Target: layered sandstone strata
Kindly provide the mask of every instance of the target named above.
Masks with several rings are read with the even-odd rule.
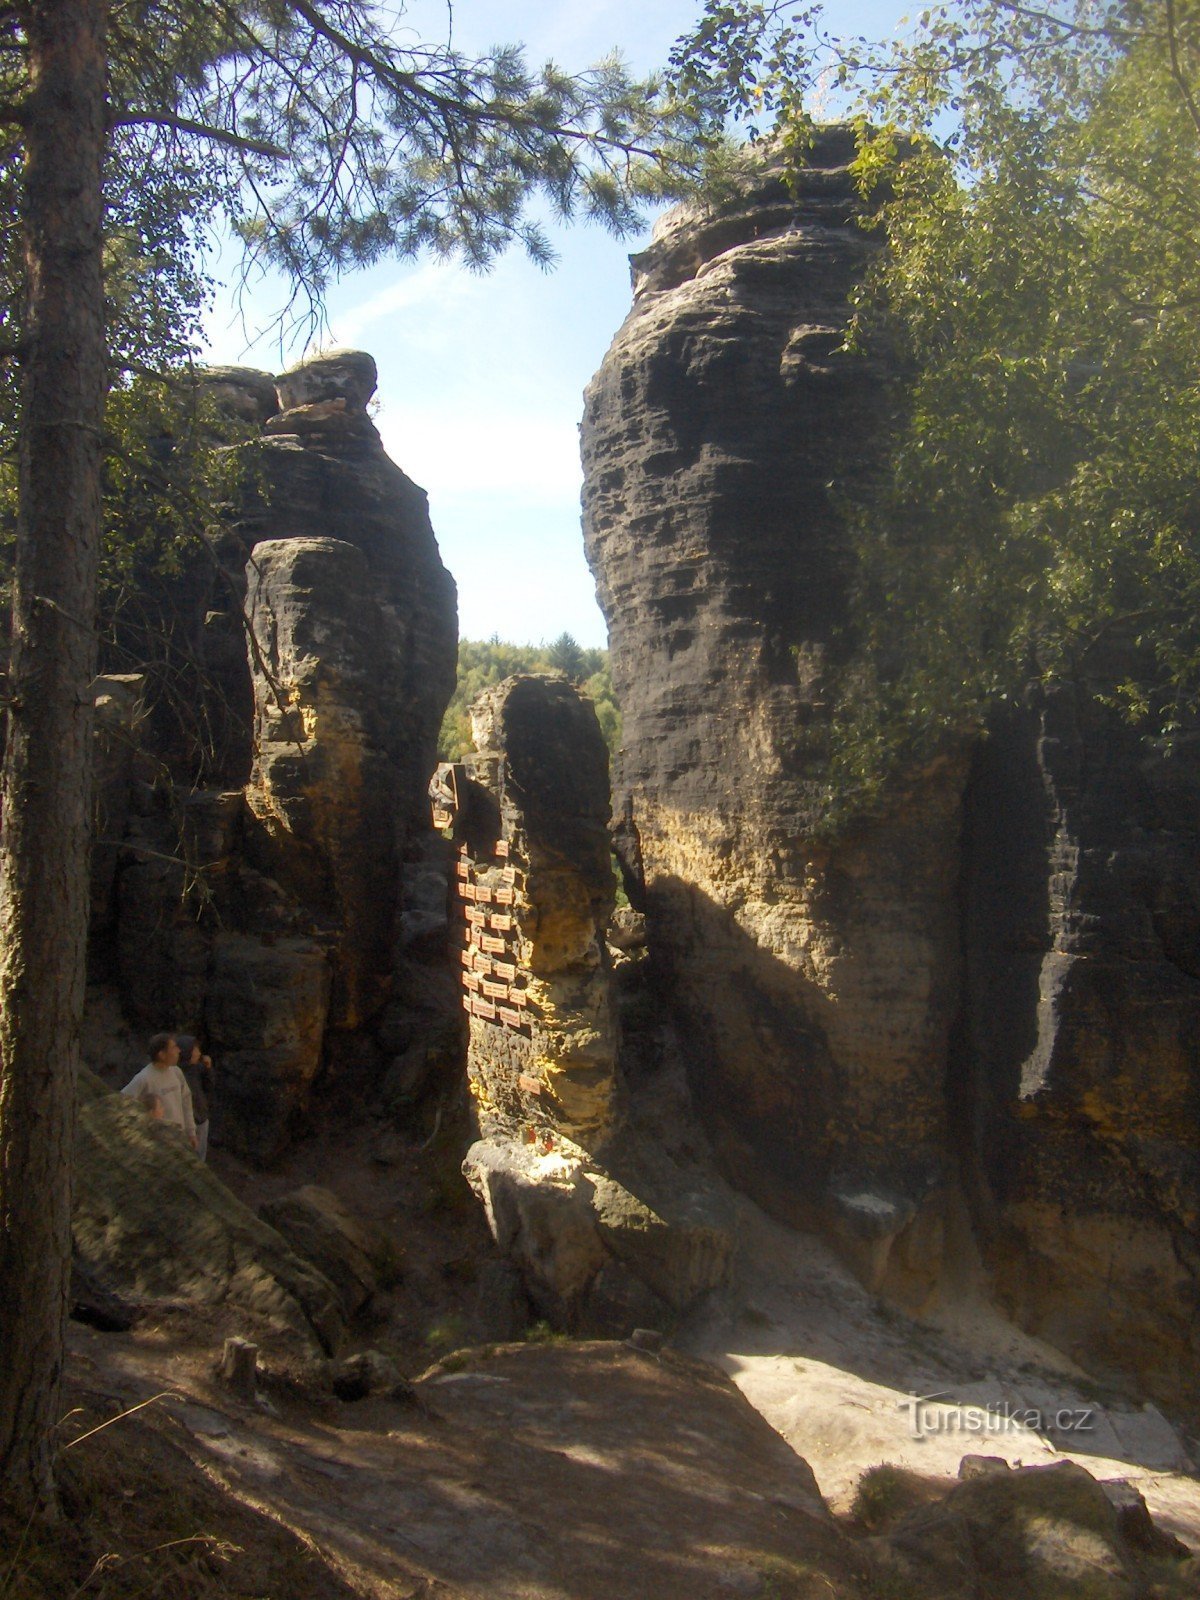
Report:
[[[955,1002],[957,827],[962,761],[916,773],[884,819],[830,845],[812,837],[825,775],[821,729],[845,610],[846,545],[835,501],[839,475],[865,470],[881,403],[881,374],[841,346],[850,295],[875,247],[860,226],[847,130],[819,134],[808,167],[792,187],[770,160],[740,197],[714,211],[673,212],[634,265],[634,305],[587,393],[583,432],[585,541],[607,622],[625,734],[615,789],[624,843],[639,842],[652,943],[671,973],[699,1101],[727,1170],[780,1215],[821,1224],[842,1239],[869,1279],[920,1297],[936,1274],[946,1170],[943,1075]]]
[[[624,1335],[641,1323],[664,1328],[699,1295],[725,1279],[730,1260],[730,1237],[711,1208],[693,1204],[685,1183],[655,1151],[640,1161],[620,1127],[617,1018],[606,935],[616,887],[610,858],[607,753],[593,707],[565,680],[517,676],[482,694],[471,711],[476,753],[453,778],[462,932],[463,1005],[471,1017],[468,1068],[481,1136],[469,1152],[463,1169],[483,1204],[494,1239],[520,1271],[525,1291],[538,1313],[569,1329]]]
[[[423,492],[391,462],[365,409],[375,387],[375,362],[363,353],[349,352],[308,363],[276,381],[280,410],[268,420],[260,457],[262,497],[241,529],[258,534],[246,574],[254,713],[253,758],[246,799],[267,840],[261,864],[335,933],[332,1021],[341,1028],[356,1028],[373,1015],[385,996],[397,930],[402,861],[429,826],[424,791],[436,757],[437,732],[454,684],[457,636],[454,583],[439,558]]]
[[[712,213],[676,212],[635,267],[635,303],[588,394],[584,433],[586,543],[611,631],[613,675],[625,719],[615,846],[645,894],[652,948],[674,987],[694,1091],[731,1178],[784,1217],[817,1222],[846,1248],[868,1281],[914,1301],[948,1281],[947,1239],[972,1263],[957,1183],[998,1298],[1025,1323],[1095,1367],[1138,1379],[1154,1396],[1195,1409],[1200,1290],[1200,774],[1194,729],[1164,747],[1115,715],[1103,689],[1138,673],[1135,644],[1108,634],[1075,683],[1044,684],[1025,707],[999,706],[988,737],[896,782],[879,816],[836,831],[816,826],[826,767],[830,667],[854,672],[837,484],[874,469],[869,441],[880,433],[880,375],[837,348],[849,293],[871,258],[846,170],[849,136],[831,129],[818,137],[811,167],[790,190],[768,163],[741,198]]]
[[[979,1236],[1001,1300],[1024,1322],[1094,1369],[1137,1374],[1153,1394],[1200,1408],[1200,745],[1194,735],[1170,747],[1145,739],[1077,682],[1031,692],[1029,704],[1000,713],[979,753],[967,799],[964,886],[966,975],[962,1057],[954,1061],[960,1146],[971,1153],[967,1168]]]
[[[138,724],[142,752],[121,770],[122,793],[106,805],[123,809],[116,869],[101,885],[94,970],[117,981],[126,1018],[145,1031],[171,1025],[201,1034],[221,1059],[220,1089],[214,1099],[214,1137],[252,1159],[269,1161],[283,1149],[323,1066],[340,1052],[375,1064],[382,1078],[399,1039],[415,1050],[431,1029],[427,1014],[434,983],[423,984],[419,1004],[407,1005],[397,941],[410,956],[405,907],[440,867],[443,929],[446,866],[431,845],[424,789],[435,762],[436,734],[456,676],[455,587],[438,554],[424,494],[387,456],[366,408],[375,387],[375,361],[358,351],[307,362],[279,379],[246,369],[217,368],[202,380],[236,441],[242,488],[207,555],[180,575],[172,605],[196,698],[185,727],[172,722],[165,707]],[[187,729],[209,729],[211,749],[196,748]],[[406,1024],[424,1006],[422,1027]]]

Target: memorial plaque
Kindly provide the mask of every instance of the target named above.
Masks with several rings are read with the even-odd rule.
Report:
[[[472,971],[468,971],[463,974],[463,984],[470,991],[475,992],[479,992],[482,980],[478,974]]]
[[[472,997],[470,1007],[472,1015],[479,1017],[484,1020],[495,1020],[496,1014],[496,1006],[490,1001]]]
[[[496,960],[492,964],[492,969],[498,976],[510,982],[515,979],[517,971],[515,963]]]
[[[459,897],[465,900],[475,900],[475,890],[474,886],[466,882],[460,882],[457,886],[457,890]]]
[[[522,1008],[527,1007],[529,1000],[526,991],[518,989],[511,989],[508,998],[511,1005]]]
[[[486,926],[488,919],[488,914],[474,905],[468,905],[463,912],[467,922],[476,926]]]
[[[504,954],[506,947],[504,938],[483,933],[479,938],[479,943],[484,951],[495,954]]]
[[[453,818],[451,813],[435,807],[432,810],[432,825],[435,830],[444,830],[452,825]]]
[[[519,1090],[528,1094],[540,1094],[544,1088],[540,1078],[525,1074],[520,1074],[517,1081]]]
[[[486,904],[492,903],[493,896],[493,892],[491,888],[485,885],[478,885],[475,890],[475,898],[479,903]]]
[[[523,1026],[524,1020],[520,1012],[501,1006],[496,1009],[500,1020],[510,1027],[517,1028]]]
[[[515,892],[513,888],[508,886],[500,886],[495,889],[494,894],[494,902],[499,905],[512,906],[515,901]]]
[[[490,928],[498,932],[509,932],[513,926],[513,917],[507,913],[500,914],[492,913],[488,919]]]
[[[472,952],[469,948],[465,948],[459,952],[461,964],[465,967],[471,967],[473,960]]]
[[[497,858],[505,858],[509,856],[510,847],[507,840],[501,839],[496,841],[494,849],[494,853]]]
[[[460,878],[465,879],[469,877],[470,867],[468,860],[464,857],[460,857],[455,863],[455,874]]]
[[[469,1013],[472,1011],[473,1001],[471,994],[464,993],[462,997],[462,1008]]]
[[[500,874],[501,882],[507,886],[514,886],[516,882],[516,871],[511,865],[503,868]]]
[[[489,974],[493,971],[494,965],[493,958],[477,950],[472,952],[472,969],[476,972],[483,974]]]
[[[508,999],[508,984],[486,978],[481,978],[480,982],[483,994],[492,999]]]

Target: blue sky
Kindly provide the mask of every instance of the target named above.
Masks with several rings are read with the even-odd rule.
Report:
[[[513,250],[482,277],[434,260],[385,264],[347,277],[328,295],[328,328],[320,342],[369,350],[380,368],[378,426],[389,454],[427,493],[443,559],[458,580],[461,636],[535,642],[569,630],[584,645],[605,645],[607,636],[583,555],[579,519],[578,427],[583,391],[630,306],[628,257],[645,239],[614,240],[595,226],[553,230],[558,265],[547,273]],[[570,5],[541,0],[459,0],[453,10],[454,42],[461,50],[483,50],[496,43],[524,42],[534,63],[549,58],[578,71],[616,47],[635,70],[648,71],[664,63],[672,44],[697,16],[700,0],[579,0]],[[281,345],[277,331],[255,340],[256,329],[269,326],[284,296],[280,284],[269,280],[254,285],[239,314],[224,294],[208,320],[208,360],[279,368],[306,353],[300,344]],[[902,0],[857,0],[828,9],[838,31],[881,33],[896,24]],[[405,22],[424,38],[446,36],[445,0],[418,0],[406,8]]]

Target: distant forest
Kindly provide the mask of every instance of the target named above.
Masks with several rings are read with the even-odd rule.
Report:
[[[613,693],[607,650],[584,648],[566,631],[551,642],[534,645],[518,645],[505,642],[494,636],[488,641],[460,640],[456,689],[444,717],[438,746],[442,759],[455,761],[473,750],[469,712],[473,700],[483,690],[516,673],[564,673],[593,703],[612,760],[621,740],[621,714]]]

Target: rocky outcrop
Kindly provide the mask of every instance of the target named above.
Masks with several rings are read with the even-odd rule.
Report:
[[[348,1320],[365,1311],[378,1291],[395,1280],[399,1254],[378,1227],[354,1216],[333,1192],[315,1185],[307,1185],[262,1204],[258,1215],[282,1235],[297,1253],[312,1264],[335,1287],[344,1314]]]
[[[726,1170],[778,1215],[832,1232],[871,1282],[920,1301],[937,1277],[947,1170],[943,1076],[956,999],[956,837],[965,758],[951,757],[912,777],[885,817],[833,843],[815,838],[828,759],[823,732],[846,603],[847,552],[834,498],[839,475],[866,470],[881,399],[880,373],[841,348],[848,300],[875,247],[859,225],[848,130],[824,130],[794,188],[770,160],[742,195],[717,210],[673,212],[634,265],[634,306],[588,391],[583,431],[585,541],[606,617],[624,733],[616,785],[621,857],[639,864],[652,946],[676,997],[696,1095]]]
[[[646,919],[658,976],[675,996],[695,1096],[729,1176],[783,1219],[816,1224],[840,1245],[869,1285],[918,1304],[944,1281],[959,1181],[999,1299],[1024,1323],[1108,1374],[1134,1375],[1155,1397],[1196,1410],[1200,1297],[1200,829],[1200,769],[1194,732],[1160,748],[1110,710],[1097,686],[1137,674],[1113,631],[1077,683],[1044,686],[1025,708],[999,707],[989,737],[896,779],[878,815],[851,825],[817,826],[828,772],[827,718],[837,680],[855,670],[836,486],[873,468],[869,441],[880,433],[881,374],[837,347],[849,292],[871,256],[845,166],[850,136],[826,129],[793,190],[767,159],[745,194],[712,213],[675,212],[635,264],[635,304],[588,393],[584,436],[586,544],[610,627],[613,675],[624,718],[614,843]]]
[[[255,732],[248,800],[264,836],[264,868],[336,932],[332,1021],[340,1028],[357,1028],[377,1011],[385,996],[397,929],[401,866],[415,837],[428,831],[425,787],[435,762],[437,730],[454,685],[457,638],[453,581],[440,563],[423,493],[388,459],[365,409],[376,384],[372,358],[349,352],[307,363],[276,381],[281,410],[269,420],[260,459],[264,486],[261,506],[242,529],[257,536],[247,569]]]
[[[228,425],[242,490],[203,559],[181,573],[171,594],[171,646],[188,670],[138,723],[142,750],[103,745],[104,851],[96,854],[95,976],[113,975],[128,1020],[146,1032],[173,1025],[203,1036],[221,1062],[213,1122],[215,1139],[256,1161],[270,1161],[285,1147],[324,1063],[351,1058],[386,1072],[406,987],[395,975],[417,938],[412,923],[440,892],[442,944],[427,916],[418,931],[444,964],[448,854],[431,836],[424,790],[434,764],[436,733],[455,678],[455,588],[438,555],[423,492],[388,459],[365,408],[375,388],[375,362],[359,351],[311,361],[276,380],[248,369],[216,368],[201,379],[217,428]],[[410,1049],[424,1041],[439,1062],[445,1006],[431,1022],[424,996],[420,1026],[406,1029]],[[167,703],[186,689],[192,701],[181,724]]]
[[[463,1003],[470,1013],[469,1075],[481,1136],[467,1154],[463,1170],[482,1202],[494,1239],[521,1273],[525,1292],[539,1314],[572,1330],[626,1333],[639,1324],[661,1327],[726,1276],[732,1244],[712,1205],[699,1202],[662,1155],[636,1166],[619,1129],[618,1033],[606,935],[615,889],[609,851],[607,755],[593,708],[565,680],[517,676],[484,693],[471,710],[477,753],[444,782],[456,791],[455,831],[461,842],[457,877],[464,908],[462,946]]]
[[[319,1271],[297,1255],[277,1232],[248,1211],[188,1148],[174,1130],[150,1119],[132,1100],[107,1092],[90,1074],[82,1074],[76,1139],[73,1227],[74,1252],[87,1273],[133,1302],[164,1299],[200,1306],[230,1305],[288,1335],[309,1353],[333,1353],[346,1337],[346,1325],[332,1285]]]
[[[464,818],[458,881],[465,911],[464,998],[471,1002],[468,1070],[485,1134],[494,1122],[528,1123],[545,1137],[563,1136],[588,1149],[598,1149],[612,1129],[616,1111],[617,1032],[604,930],[612,910],[615,886],[609,858],[607,753],[594,711],[565,680],[517,676],[484,693],[471,709],[477,752],[466,765],[478,794],[475,813]]]
[[[248,570],[248,613],[256,646],[251,667],[255,702],[254,758],[246,799],[265,836],[258,863],[337,935],[334,1017],[341,1026],[354,1027],[379,1008],[391,966],[399,884],[397,799],[402,786],[402,768],[387,747],[389,730],[400,723],[384,619],[366,557],[357,547],[331,538],[264,541],[255,547]]]
[[[1030,705],[998,714],[976,762],[968,797],[965,839],[966,997],[958,1107],[978,1230],[1001,1300],[1026,1324],[1095,1369],[1138,1375],[1157,1397],[1200,1407],[1200,826],[1200,745],[1193,736],[1170,749],[1147,741],[1078,683],[1032,693]]]

